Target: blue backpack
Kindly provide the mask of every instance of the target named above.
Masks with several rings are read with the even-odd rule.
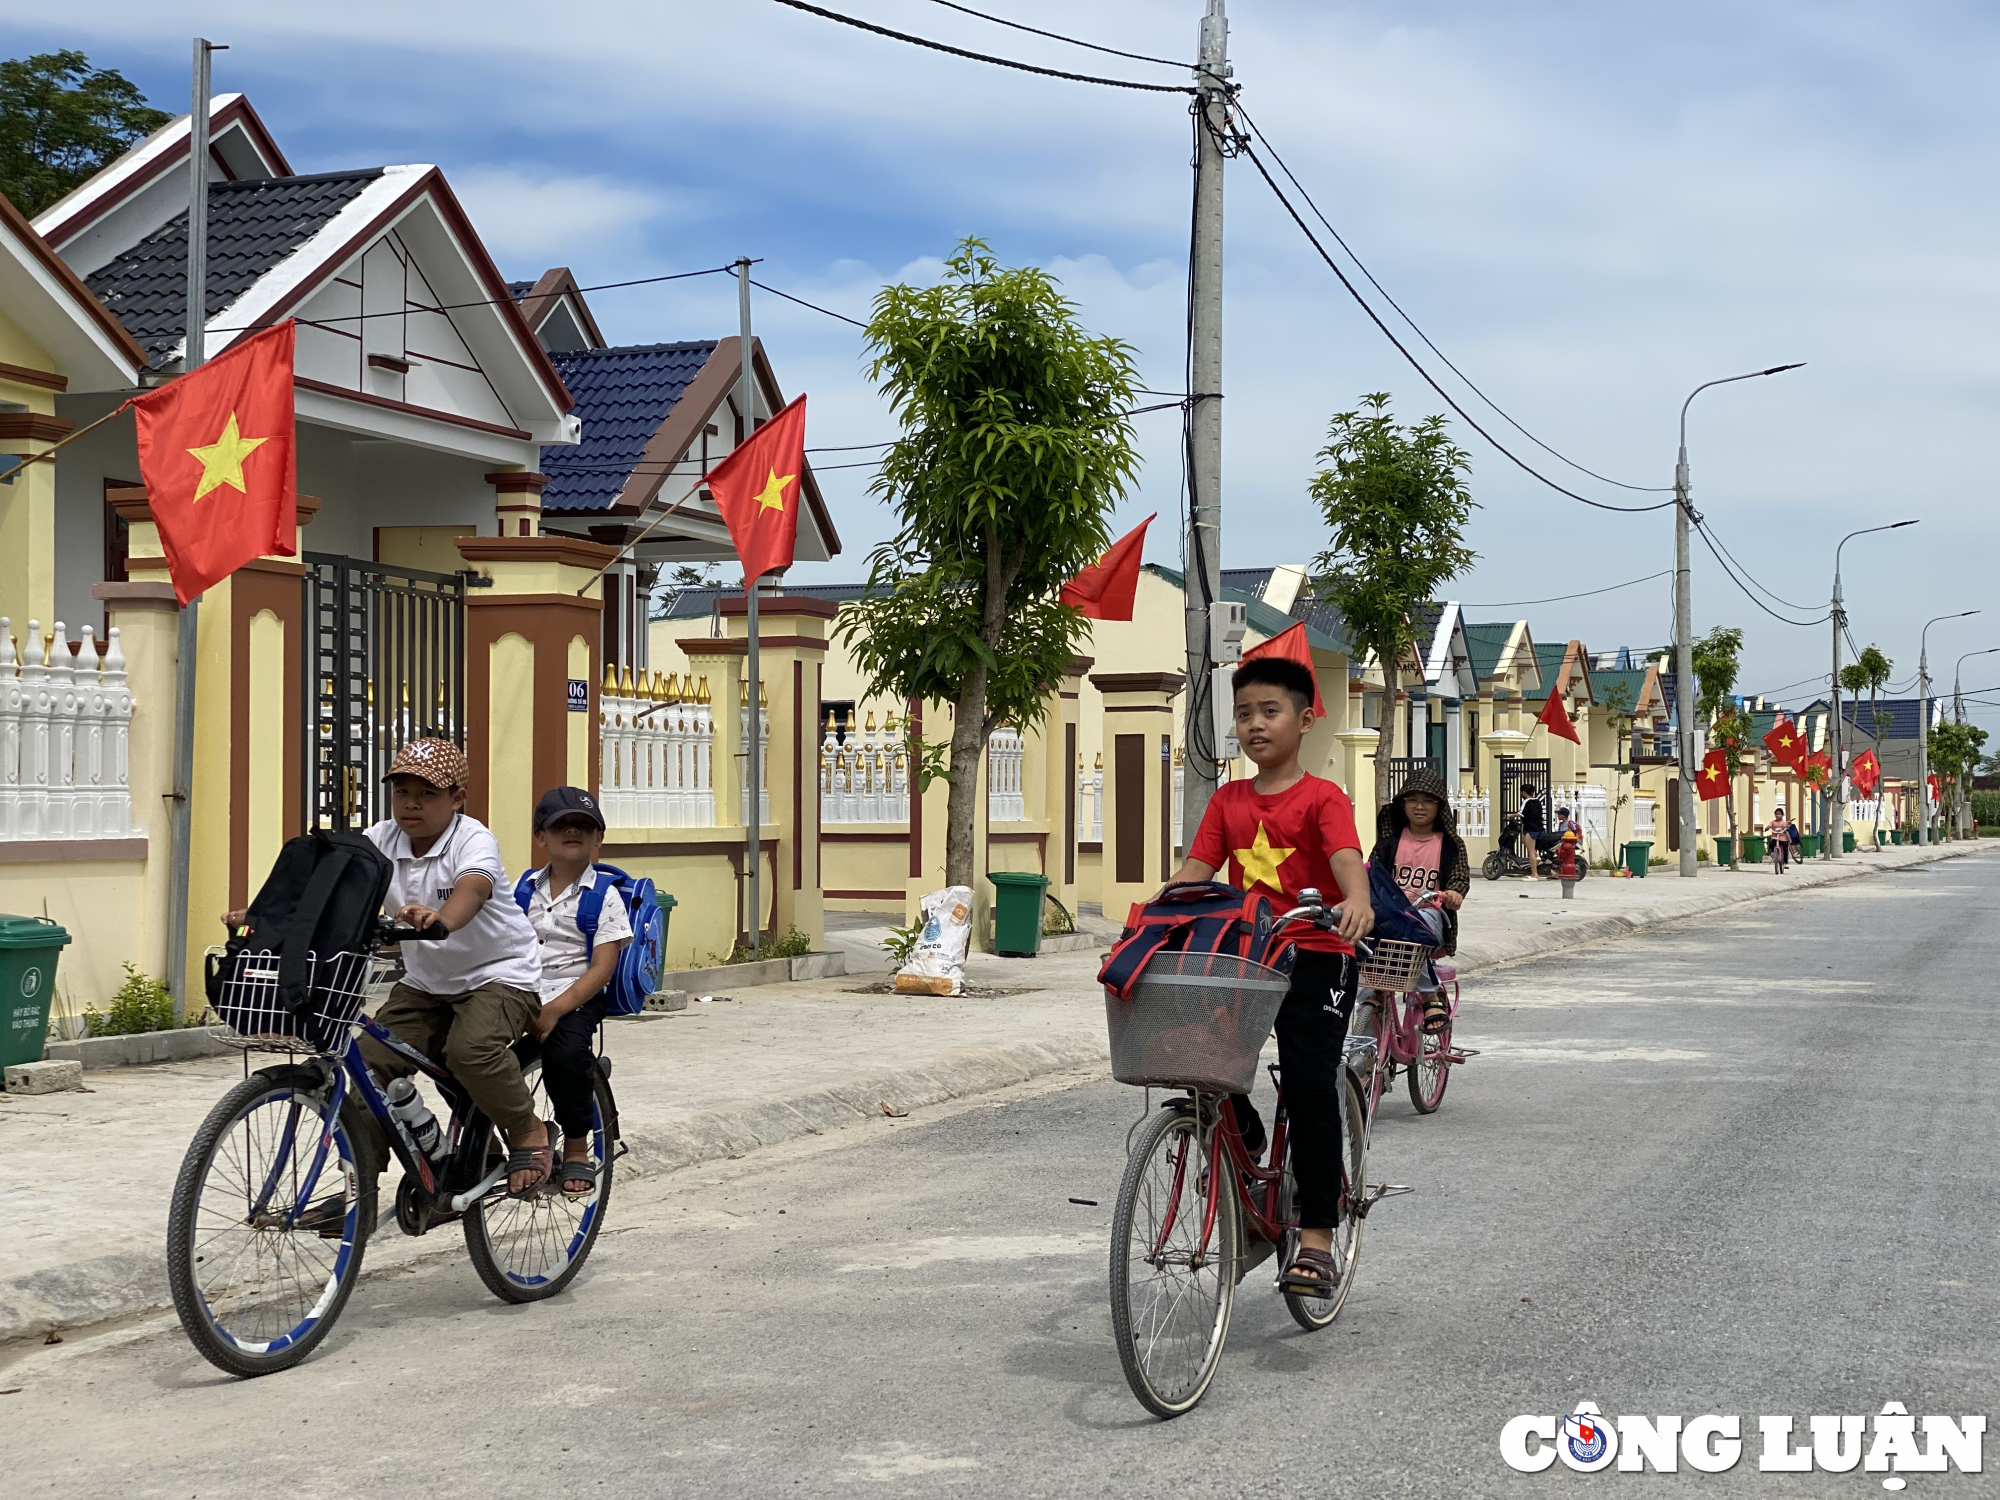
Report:
[[[648,877],[632,877],[613,865],[598,863],[593,868],[602,878],[580,894],[576,915],[577,926],[586,938],[586,966],[590,961],[606,890],[615,890],[624,903],[634,937],[620,955],[604,994],[611,1014],[637,1014],[658,986],[663,960],[664,918],[657,900],[654,882]],[[528,870],[519,879],[513,896],[524,913],[529,912],[537,870]]]

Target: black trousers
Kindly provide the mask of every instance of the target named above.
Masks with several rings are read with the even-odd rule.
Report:
[[[595,1037],[597,1027],[607,1013],[608,1003],[601,995],[560,1017],[541,1048],[543,1078],[558,1123],[567,1137],[587,1136],[592,1126],[592,1104],[596,1066]]]
[[[1283,1100],[1289,1123],[1289,1140],[1301,1228],[1333,1228],[1339,1223],[1343,1129],[1341,1082],[1344,1042],[1356,995],[1356,970],[1346,955],[1300,950],[1276,1022]],[[1248,1096],[1237,1095],[1232,1102],[1248,1144],[1259,1150],[1267,1136]]]

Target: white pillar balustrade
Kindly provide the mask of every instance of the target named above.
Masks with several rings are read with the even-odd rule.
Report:
[[[58,621],[45,641],[38,621],[29,621],[25,653],[13,638],[10,620],[0,616],[0,840],[123,838],[134,832],[129,785],[129,737],[132,706],[119,630],[112,628],[103,657],[97,653],[94,631],[86,626],[78,651],[73,655],[64,623]]]

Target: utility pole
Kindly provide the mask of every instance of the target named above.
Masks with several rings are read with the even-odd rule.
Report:
[[[1216,729],[1214,653],[1211,646],[1211,606],[1220,599],[1222,388],[1222,289],[1224,155],[1229,99],[1225,0],[1208,0],[1200,28],[1195,81],[1199,94],[1190,277],[1189,424],[1189,512],[1184,589],[1187,668],[1183,815],[1187,838],[1190,842],[1221,778],[1221,758]]]
[[[1881,526],[1865,528],[1845,535],[1836,548],[1836,563],[1830,612],[1833,635],[1831,698],[1833,709],[1831,729],[1832,760],[1831,801],[1825,858],[1843,858],[1844,824],[1846,805],[1846,765],[1841,742],[1841,643],[1846,625],[1841,577],[1841,554],[1847,542],[1859,536],[1918,524],[1915,518]]]
[[[761,949],[761,799],[762,775],[758,596],[762,578],[746,578],[747,679],[746,690],[746,781],[745,808],[749,944],[753,956]],[[747,442],[755,432],[750,285],[751,258],[743,257],[734,262],[739,279],[740,368],[738,390],[741,441]]]
[[[1917,837],[1920,846],[1932,843],[1930,818],[1928,744],[1929,684],[1927,662],[1927,634],[1930,626],[1946,620],[1969,617],[1982,613],[1978,608],[1945,616],[1936,617],[1927,622],[1920,633],[1919,700],[1919,744]]]
[[[184,1021],[188,999],[186,982],[191,862],[191,803],[195,732],[194,724],[199,597],[180,608],[177,624],[176,701],[173,773],[169,815],[170,844],[167,967],[176,1025]],[[193,40],[190,124],[184,375],[193,373],[205,362],[206,199],[209,171],[209,115],[211,52],[219,48],[199,36]]]
[[[1675,528],[1675,633],[1677,741],[1680,776],[1680,875],[1687,879],[1696,877],[1697,797],[1692,652],[1691,587],[1689,560],[1689,531],[1691,522],[1698,522],[1691,509],[1686,437],[1687,414],[1695,395],[1713,386],[1767,376],[1802,367],[1802,363],[1792,363],[1702,383],[1689,393],[1680,413],[1679,444],[1674,482]]]

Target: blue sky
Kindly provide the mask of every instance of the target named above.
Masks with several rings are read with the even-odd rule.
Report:
[[[1808,368],[1703,394],[1689,425],[1696,501],[1734,554],[1801,619],[1823,614],[1837,537],[1879,519],[1922,516],[1923,526],[1850,544],[1845,561],[1852,631],[1914,673],[1918,629],[1931,614],[1989,609],[1931,630],[1933,676],[1948,686],[1957,653],[2000,643],[1993,413],[2000,388],[2000,195],[1996,169],[2000,12],[1973,4],[1684,4],[1678,7],[1238,0],[1230,48],[1248,108],[1368,265],[1454,361],[1536,435],[1588,467],[1638,485],[1670,481],[1678,404],[1699,381],[1797,359]],[[1059,274],[1088,325],[1137,345],[1148,385],[1180,390],[1189,134],[1181,100],[1044,80],[913,49],[758,0],[548,6],[354,1],[335,7],[97,1],[0,24],[9,54],[72,45],[129,74],[164,107],[184,108],[189,35],[224,40],[216,87],[248,92],[301,171],[412,160],[442,164],[510,276],[568,263],[586,284],[763,256],[760,278],[856,316],[885,281],[924,278],[965,233]],[[1308,559],[1321,530],[1304,492],[1330,413],[1379,388],[1412,418],[1441,405],[1352,305],[1243,162],[1228,171],[1224,559],[1241,566]],[[1670,517],[1605,515],[1542,488],[1462,428],[1475,459],[1477,566],[1452,592],[1482,606],[1601,588],[1671,565]],[[888,417],[863,376],[855,329],[760,296],[757,320],[788,389],[811,392],[815,445],[887,438]],[[1783,626],[1750,604],[1697,547],[1696,625],[1741,624],[1750,637],[1743,687],[1801,701],[1827,669],[1828,629]],[[991,0],[989,8],[1024,22],[1161,57],[1191,55],[1201,0]],[[1174,73],[1008,32],[922,0],[838,0],[830,7],[972,48],[1078,70],[1175,82]],[[592,305],[616,341],[701,337],[734,328],[733,293],[719,279],[600,294]],[[1651,646],[1669,631],[1667,579],[1595,598],[1474,616],[1529,615],[1539,638]],[[817,575],[855,577],[888,521],[851,468],[823,477],[849,552]],[[1121,521],[1178,508],[1175,417],[1138,417],[1148,463]],[[1537,455],[1537,465],[1597,499],[1640,500]],[[1968,687],[2000,686],[1997,656],[1966,663]],[[1149,556],[1177,562],[1174,526],[1161,524]]]

